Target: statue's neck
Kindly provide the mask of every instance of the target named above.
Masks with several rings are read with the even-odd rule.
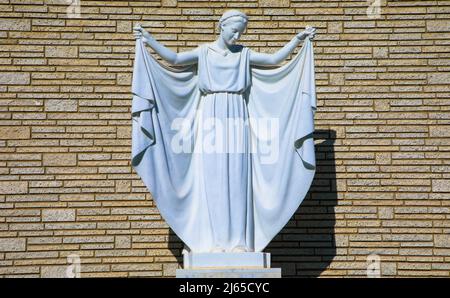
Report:
[[[229,51],[230,49],[224,41],[220,35],[219,37],[215,42],[216,46],[220,49],[224,51]]]

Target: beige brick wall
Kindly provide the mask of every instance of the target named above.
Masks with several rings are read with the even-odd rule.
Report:
[[[262,51],[274,51],[307,25],[317,26],[319,33],[315,43],[318,107],[316,116],[317,174],[310,192],[298,212],[266,250],[272,252],[273,266],[282,266],[284,276],[365,276],[369,254],[380,256],[382,276],[450,276],[450,185],[449,181],[450,139],[449,119],[450,63],[450,1],[382,1],[380,18],[371,19],[367,15],[367,1],[254,0],[250,1],[81,1],[81,19],[68,18],[65,0],[0,0],[0,276],[64,276],[70,254],[80,255],[82,276],[173,276],[180,259],[182,244],[161,218],[148,192],[130,166],[130,83],[134,51],[132,25],[140,21],[158,40],[176,50],[183,50],[213,39],[217,20],[225,8],[240,8],[249,14],[250,24],[242,43]]]

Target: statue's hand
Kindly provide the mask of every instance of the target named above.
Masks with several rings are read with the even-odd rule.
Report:
[[[300,40],[303,40],[308,37],[311,40],[313,40],[315,36],[316,32],[316,28],[309,26],[307,26],[304,31],[301,32],[297,34],[297,38]]]
[[[143,38],[145,42],[146,40],[150,35],[140,24],[137,24],[133,29],[135,39],[138,39]]]
[[[309,37],[311,41],[312,40],[313,40],[315,36],[316,32],[316,28],[309,26],[307,26],[303,32],[304,32],[305,36],[305,37]]]

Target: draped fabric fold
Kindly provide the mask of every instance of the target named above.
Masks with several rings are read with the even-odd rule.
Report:
[[[305,40],[303,47],[293,59],[281,67],[270,69],[262,69],[248,65],[248,50],[243,51],[236,60],[238,71],[244,71],[246,66],[251,82],[250,86],[241,94],[222,93],[205,95],[199,87],[204,74],[214,75],[214,71],[204,69],[210,62],[178,69],[163,66],[148,53],[142,41],[137,39],[132,86],[133,99],[132,106],[132,165],[151,193],[162,216],[174,231],[193,252],[208,252],[216,245],[217,229],[214,228],[211,208],[218,208],[206,194],[207,185],[224,176],[207,170],[204,164],[207,160],[201,155],[177,146],[180,139],[192,139],[194,144],[199,143],[198,134],[202,125],[199,117],[210,104],[219,111],[226,110],[233,117],[248,115],[250,122],[248,133],[243,135],[254,150],[238,156],[245,166],[236,173],[243,172],[242,176],[230,177],[223,189],[228,190],[218,199],[231,201],[229,184],[246,180],[241,196],[244,203],[246,222],[244,229],[245,245],[256,251],[262,251],[290,219],[306,195],[315,174],[315,157],[313,136],[316,105],[313,50],[310,40]],[[237,229],[231,223],[236,219],[231,208],[229,229]],[[204,46],[199,48],[200,55],[211,55]],[[224,162],[234,162],[233,156],[224,154]],[[249,80],[248,75],[235,77],[240,80]],[[239,102],[241,98],[245,102],[243,111]],[[234,84],[229,85],[244,86],[248,83]],[[261,127],[269,128],[261,134]],[[224,102],[226,106],[216,106]],[[230,246],[234,238],[230,236]]]
[[[307,39],[298,54],[286,64],[278,68],[268,70],[252,68],[252,83],[248,107],[251,119],[274,118],[278,120],[278,136],[279,150],[278,157],[274,163],[263,162],[264,155],[258,154],[252,155],[252,170],[255,228],[255,250],[262,250],[278,233],[286,224],[295,212],[304,198],[312,182],[315,172],[315,157],[313,136],[314,128],[314,115],[316,108],[314,65],[312,43]]]

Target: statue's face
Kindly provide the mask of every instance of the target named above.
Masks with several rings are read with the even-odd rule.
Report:
[[[236,20],[230,20],[224,24],[222,26],[221,35],[224,41],[227,45],[234,45],[240,38],[242,34],[245,30],[246,28],[246,24],[240,20],[238,19]]]

